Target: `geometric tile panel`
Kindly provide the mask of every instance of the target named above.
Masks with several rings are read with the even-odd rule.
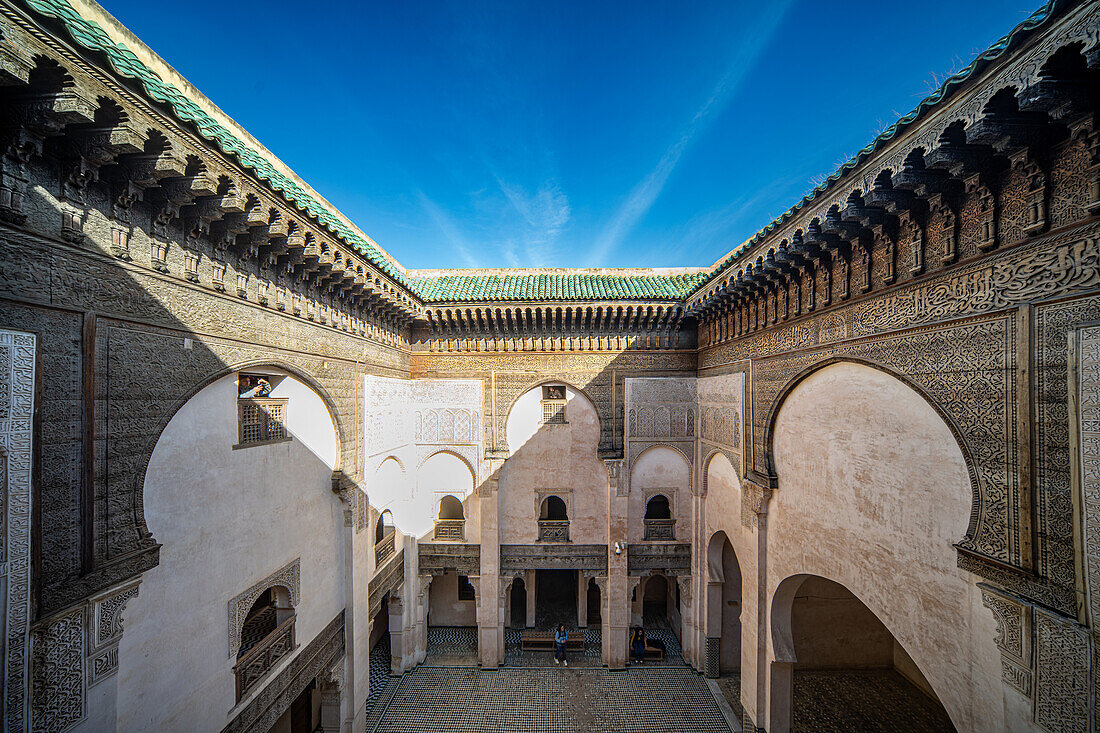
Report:
[[[496,671],[422,666],[402,676],[397,692],[377,727],[378,733],[502,733],[509,730],[530,733],[586,733],[590,731],[675,733],[729,733],[729,728],[703,679],[687,668],[638,668],[612,672],[604,669],[526,668],[502,668]]]

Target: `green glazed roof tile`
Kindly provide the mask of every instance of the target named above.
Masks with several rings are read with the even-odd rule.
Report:
[[[173,85],[164,81],[123,44],[116,43],[98,23],[84,18],[65,0],[23,0],[32,10],[59,21],[77,44],[103,54],[119,75],[137,80],[151,99],[167,105],[179,120],[193,124],[201,135],[241,162],[291,203],[334,232],[378,268],[425,301],[466,301],[611,299],[626,298],[684,299],[722,272],[746,250],[762,240],[785,219],[797,213],[851,171],[958,90],[969,78],[1018,45],[1022,39],[1055,16],[1057,8],[1070,5],[1062,0],[1051,0],[947,80],[908,114],[903,116],[790,208],[707,270],[668,275],[630,273],[597,275],[589,272],[497,275],[472,271],[468,274],[436,274],[426,270],[412,276],[362,234],[347,225],[326,203],[312,196],[292,178],[282,173],[264,154],[252,148]]]

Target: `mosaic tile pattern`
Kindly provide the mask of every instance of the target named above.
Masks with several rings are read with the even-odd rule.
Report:
[[[421,666],[403,676],[398,691],[377,727],[379,733],[586,733],[597,731],[612,733],[729,733],[729,729],[703,679],[686,668],[653,668],[611,672],[601,669],[546,669],[506,668],[496,671]]]
[[[463,627],[429,626],[427,634],[427,643],[425,664],[438,665],[476,666],[478,662],[478,636],[476,627]]]
[[[744,712],[740,697],[740,672],[733,672],[721,676],[717,681],[719,687],[738,720],[743,720],[744,716]]]
[[[373,724],[384,708],[384,703],[395,690],[400,679],[391,675],[391,650],[388,632],[382,636],[369,655],[369,679],[368,683],[369,691],[365,706],[367,713],[367,731],[372,730]]]
[[[891,670],[842,670],[832,671],[796,670],[793,679],[793,701],[792,730],[796,733],[849,733],[856,730],[865,733],[946,733],[955,730],[941,706],[929,698],[899,674]]]

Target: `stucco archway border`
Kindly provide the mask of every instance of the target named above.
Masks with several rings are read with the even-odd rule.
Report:
[[[977,529],[982,509],[982,501],[980,485],[972,454],[959,428],[950,416],[922,386],[898,371],[876,361],[854,356],[833,356],[815,363],[799,372],[787,381],[774,399],[764,424],[763,444],[764,448],[764,465],[773,486],[778,487],[778,478],[775,467],[774,448],[775,423],[786,400],[799,384],[815,373],[829,366],[844,363],[856,364],[877,370],[897,380],[924,400],[935,412],[949,429],[962,455],[969,479],[971,492],[971,512],[965,537],[972,537]]]
[[[470,471],[473,483],[473,489],[472,493],[476,493],[477,486],[479,482],[478,472],[475,467],[471,462],[470,456],[465,455],[454,448],[439,448],[428,453],[418,460],[416,470],[416,477],[419,482],[419,473],[423,466],[431,459],[439,455],[449,455],[461,461],[467,468]],[[396,456],[388,456],[397,459]]]
[[[647,445],[644,449],[637,453],[631,453],[627,477],[628,487],[632,487],[633,481],[633,471],[636,464],[644,455],[657,448],[666,448],[675,452],[685,461],[685,465],[687,469],[687,489],[690,494],[694,483],[692,475],[694,463],[694,457],[687,452],[684,447],[679,445],[661,442],[655,442]]]
[[[497,442],[502,440],[506,447],[508,443],[507,426],[508,420],[518,401],[529,392],[541,386],[550,384],[563,385],[572,389],[587,400],[597,418],[598,436],[595,453],[596,457],[599,458],[599,448],[602,440],[604,429],[604,419],[596,402],[586,389],[567,379],[554,377],[537,379],[517,388],[514,395],[512,395],[505,411],[497,416],[496,420],[501,422],[498,426]]]
[[[701,496],[705,498],[709,490],[709,467],[714,458],[719,455],[725,456],[740,481],[744,481],[743,472],[737,468],[741,460],[735,461],[734,456],[740,457],[739,455],[724,448],[711,446],[705,446],[710,449],[703,455],[700,462],[700,478],[697,485],[701,488]]]
[[[321,398],[336,432],[336,452],[333,469],[334,475],[341,473],[345,441],[345,429],[332,397],[319,381],[300,367],[281,360],[261,359],[251,359],[230,364],[207,375],[176,400],[157,426],[141,456],[142,465],[136,476],[137,485],[134,492],[134,520],[143,540],[155,545],[155,540],[148,528],[144,514],[144,491],[150,461],[154,451],[168,425],[183,407],[201,391],[220,379],[243,370],[262,367],[280,370],[300,381]]]

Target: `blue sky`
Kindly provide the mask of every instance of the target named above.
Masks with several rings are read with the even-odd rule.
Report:
[[[1040,6],[1040,0],[761,2],[448,2],[323,3],[101,0],[105,7],[406,267],[672,267],[709,265],[783,211],[956,70]]]

